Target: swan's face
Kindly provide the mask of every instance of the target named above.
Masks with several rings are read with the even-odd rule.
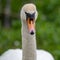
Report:
[[[35,30],[35,22],[37,18],[38,14],[36,8],[37,7],[33,4],[27,4],[23,6],[21,12],[21,20],[23,20],[23,22],[27,23],[28,30],[31,35],[33,35]]]

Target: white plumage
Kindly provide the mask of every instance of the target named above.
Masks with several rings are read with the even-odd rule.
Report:
[[[0,58],[0,60],[22,60],[22,50],[20,49],[11,49],[7,51],[3,54],[2,55]],[[46,51],[42,50],[37,50],[37,60],[54,60],[54,59],[51,54]]]
[[[23,6],[21,10],[21,15],[22,29],[22,47],[23,51],[20,49],[10,49],[1,55],[0,60],[54,60],[53,56],[48,52],[43,50],[36,50],[36,43],[35,38],[36,40],[35,35],[34,33],[34,35],[30,35],[29,31],[28,30],[26,20],[26,16],[25,12],[32,14],[35,12],[35,21],[37,18],[38,14],[36,8],[37,7],[33,4],[27,4]],[[34,24],[35,24],[35,23],[34,22]],[[35,34],[35,31],[34,32]]]

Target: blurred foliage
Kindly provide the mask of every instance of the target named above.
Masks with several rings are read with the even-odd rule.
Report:
[[[15,13],[19,13],[21,8],[23,4],[31,2],[35,3],[37,7],[38,13],[38,15],[39,13],[38,18],[36,22],[36,35],[37,39],[36,37],[37,41],[37,48],[39,49],[43,49],[47,50],[52,53],[55,59],[56,60],[60,60],[60,0],[32,0],[34,1],[30,0],[11,0],[11,9],[12,13],[15,12]],[[21,48],[21,44],[22,46],[21,41],[21,24],[20,20],[13,20],[12,23],[12,27],[10,29],[6,29],[1,27],[0,32],[0,53],[2,53],[8,49],[13,48]],[[5,4],[5,0],[2,0],[3,8],[4,9]]]

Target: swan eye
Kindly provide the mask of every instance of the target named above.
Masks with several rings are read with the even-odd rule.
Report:
[[[25,14],[28,14],[26,11]]]

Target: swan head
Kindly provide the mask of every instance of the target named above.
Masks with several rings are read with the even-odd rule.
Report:
[[[30,3],[28,4],[26,4],[22,7],[20,17],[21,15],[21,21],[25,23],[27,26],[27,28],[30,34],[33,35],[34,35],[35,31],[35,22],[37,18],[38,14],[36,8],[36,6],[34,4]]]

